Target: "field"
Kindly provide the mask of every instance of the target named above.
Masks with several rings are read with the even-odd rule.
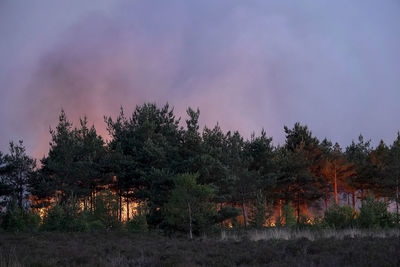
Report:
[[[293,232],[282,230],[269,230],[271,231],[229,232],[225,232],[218,236],[198,238],[192,241],[184,237],[168,237],[156,234],[143,233],[137,234],[125,232],[69,233],[0,233],[0,266],[7,266],[262,266],[400,266],[400,242],[398,230],[374,232],[366,232],[349,230],[345,231],[312,232],[308,231]]]

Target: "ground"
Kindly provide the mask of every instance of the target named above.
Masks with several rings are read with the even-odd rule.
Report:
[[[157,234],[142,233],[138,234],[124,232],[92,233],[0,233],[0,266],[400,266],[400,239],[396,237],[362,237],[322,238],[311,241],[304,237],[289,240],[275,239],[253,241],[248,238],[234,239],[219,236],[198,238],[192,241],[184,237],[168,237]]]

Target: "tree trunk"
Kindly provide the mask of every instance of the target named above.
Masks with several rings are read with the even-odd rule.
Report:
[[[355,211],[355,192],[353,189],[352,194],[352,201],[353,211]]]
[[[328,199],[326,198],[324,198],[325,207],[325,211],[329,210],[328,209]]]
[[[127,195],[126,199],[127,209],[127,221],[129,221],[130,214],[129,213],[129,199]]]
[[[22,179],[22,174],[23,173],[19,172],[19,179],[17,183],[19,184],[17,184],[18,196],[18,205],[21,210],[22,210],[22,204],[23,194],[22,181],[21,183]]]
[[[189,223],[189,235],[190,239],[193,239],[192,228],[192,220],[191,207],[189,202],[187,203],[188,207]]]
[[[297,224],[301,223],[300,222],[300,197],[298,193],[297,195]]]
[[[18,205],[21,210],[23,209],[23,189],[22,187],[18,186]]]
[[[119,193],[119,220],[122,221],[122,199],[121,190]]]
[[[336,168],[335,166],[334,175],[334,190],[335,200],[335,204],[338,205],[338,201],[337,190],[337,173]]]
[[[220,226],[222,229],[224,226],[224,221],[221,221]],[[220,202],[220,210],[222,210],[223,206],[222,202],[221,204]]]
[[[397,181],[396,188],[396,214],[397,224],[399,221],[399,179],[397,176],[396,183]]]
[[[244,198],[242,198],[242,210],[244,221],[244,225],[246,229],[247,226],[247,219],[246,208]]]
[[[363,206],[364,198],[364,191],[365,190],[361,189],[361,206]]]
[[[93,190],[91,194],[91,201],[90,199],[91,203],[91,211],[93,214],[94,210],[94,202],[95,194],[95,190]]]

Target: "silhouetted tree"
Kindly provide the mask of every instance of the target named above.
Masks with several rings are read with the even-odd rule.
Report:
[[[353,193],[353,209],[355,206],[355,190],[360,190],[362,199],[364,198],[365,194],[371,187],[372,176],[373,174],[371,165],[370,160],[371,147],[370,146],[370,140],[365,141],[361,134],[358,139],[358,143],[352,142],[352,144],[347,147],[345,153],[347,160],[354,165],[354,171],[352,175],[347,179],[347,183],[354,189]]]
[[[28,189],[30,180],[35,170],[36,164],[35,160],[30,157],[26,154],[26,150],[22,140],[18,144],[14,144],[14,142],[10,142],[9,150],[9,154],[7,154],[2,158],[3,164],[0,165],[0,176],[3,193],[6,193],[7,196],[17,203],[19,209],[23,210],[26,206],[24,202],[29,194]]]
[[[154,227],[160,224],[163,220],[162,207],[166,202],[168,198],[168,194],[172,187],[172,178],[176,173],[181,162],[180,151],[182,140],[182,132],[179,126],[179,119],[176,119],[173,111],[167,103],[163,108],[159,108],[154,104],[145,104],[137,107],[130,118],[126,118],[122,111],[115,121],[110,118],[105,118],[107,123],[109,132],[112,138],[109,144],[110,150],[122,154],[120,165],[117,169],[116,175],[120,185],[125,191],[129,191],[133,190],[133,194],[128,196],[139,200],[146,201],[149,205],[149,210],[148,221],[149,225]]]

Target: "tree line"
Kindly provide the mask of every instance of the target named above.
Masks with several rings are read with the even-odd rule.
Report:
[[[237,131],[223,132],[218,124],[212,128],[206,127],[200,132],[199,121],[200,111],[188,107],[186,120],[183,124],[168,104],[160,107],[155,104],[148,103],[137,106],[131,116],[126,116],[123,109],[116,118],[104,117],[110,139],[107,143],[88,122],[85,116],[75,128],[62,110],[57,126],[50,130],[51,140],[48,155],[42,158],[39,164],[26,153],[23,143],[11,143],[8,154],[0,154],[0,192],[3,208],[2,225],[16,224],[15,211],[23,218],[43,213],[42,224],[58,230],[60,222],[85,228],[82,219],[95,227],[117,227],[125,217],[132,228],[145,226],[149,229],[162,229],[166,231],[187,231],[191,236],[213,226],[231,227],[236,225],[261,227],[267,224],[284,225],[294,220],[297,225],[303,223],[307,214],[304,207],[315,206],[328,215],[357,217],[357,200],[371,202],[371,195],[387,210],[388,203],[395,203],[396,211],[391,220],[395,223],[399,223],[400,134],[390,146],[381,141],[375,149],[362,135],[344,149],[327,139],[320,140],[314,136],[307,126],[297,123],[291,128],[284,126],[285,144],[275,146],[264,130],[246,139]],[[340,196],[347,196],[347,206],[343,210],[338,205]],[[136,206],[136,212],[132,214],[130,206]],[[122,206],[127,207],[124,214]]]

